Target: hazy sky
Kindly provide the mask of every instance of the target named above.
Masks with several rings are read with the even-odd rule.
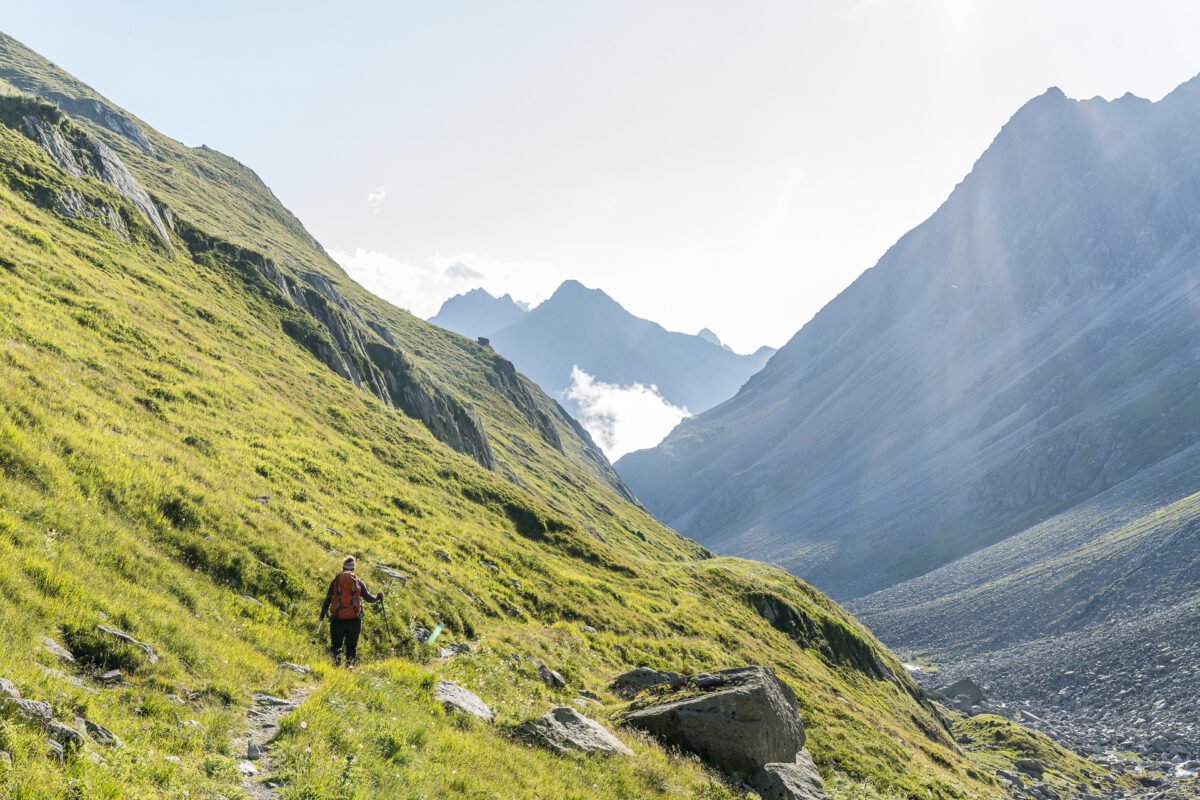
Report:
[[[907,230],[932,213],[1020,104],[1055,84],[1072,97],[1139,95],[1155,99],[1200,71],[1200,4],[1190,2],[896,0],[684,2],[248,2],[1,2],[0,27],[162,131],[191,145],[208,144],[250,165],[356,277],[397,304],[428,317],[447,295],[478,285],[536,303],[568,276],[603,289],[633,312],[687,333],[708,325],[738,350],[782,343]]]

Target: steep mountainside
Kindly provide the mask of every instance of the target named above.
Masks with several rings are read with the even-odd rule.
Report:
[[[211,150],[188,148],[160,134],[6,36],[0,40],[0,284],[0,638],[15,645],[0,651],[0,796],[51,798],[273,797],[281,793],[247,777],[246,704],[307,686],[311,697],[282,718],[265,764],[285,797],[749,797],[742,787],[696,760],[618,726],[625,703],[604,688],[615,674],[642,664],[691,673],[750,663],[767,664],[794,687],[811,751],[835,797],[998,798],[1001,787],[960,750],[894,657],[828,597],[776,568],[712,555],[663,526],[632,501],[602,455],[559,408],[494,352],[388,306],[349,281],[249,169]],[[313,637],[317,609],[331,574],[346,552],[356,553],[369,586],[387,589],[386,614],[370,606],[358,671],[335,670]],[[634,755],[611,760],[562,756],[521,743],[513,726],[592,692],[585,713],[617,731]],[[439,678],[468,687],[492,707],[497,725],[451,715],[433,693]],[[248,717],[261,741],[261,709]]]
[[[430,323],[474,339],[481,336],[486,337],[519,321],[528,311],[507,294],[497,299],[479,287],[446,300],[436,316],[429,318]]]
[[[751,355],[739,355],[703,337],[667,331],[656,323],[633,316],[600,289],[589,289],[576,281],[565,281],[551,297],[506,328],[490,333],[491,345],[552,396],[561,397],[570,384],[574,365],[602,382],[625,386],[635,383],[655,386],[667,401],[696,413],[732,397],[749,376],[760,370],[775,351],[765,346]],[[576,410],[569,399],[562,400],[569,410]]]
[[[1054,88],[1019,110],[940,209],[902,239],[809,323],[733,399],[703,416],[682,422],[658,448],[623,457],[618,471],[658,517],[716,550],[775,561],[839,598],[855,597],[913,578],[1075,506],[1200,441],[1200,304],[1196,291],[1200,236],[1195,213],[1200,191],[1200,79],[1153,103],[1127,95],[1115,101],[1073,101]]]

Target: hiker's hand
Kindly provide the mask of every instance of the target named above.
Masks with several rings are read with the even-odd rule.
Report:
[[[384,598],[384,594],[383,590],[379,590],[378,597],[380,601]]]

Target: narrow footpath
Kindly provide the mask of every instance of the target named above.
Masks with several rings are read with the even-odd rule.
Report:
[[[247,730],[244,736],[233,742],[234,751],[239,757],[238,767],[242,777],[241,785],[244,792],[255,800],[275,800],[280,797],[281,782],[274,780],[276,763],[270,751],[270,742],[278,732],[280,720],[299,706],[310,696],[312,688],[302,687],[295,690],[288,699],[262,694],[253,695],[254,705],[247,710]]]

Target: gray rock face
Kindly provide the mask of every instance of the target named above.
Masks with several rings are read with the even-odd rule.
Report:
[[[124,114],[115,110],[98,100],[87,98],[75,98],[51,91],[46,97],[54,102],[66,113],[88,118],[115,132],[146,155],[153,158],[155,154],[154,148],[145,133],[135,121]]]
[[[103,726],[88,719],[83,719],[83,725],[84,729],[93,740],[100,744],[113,747],[123,747],[123,742],[117,735]]]
[[[61,660],[70,663],[75,661],[74,656],[64,647],[49,637],[42,637],[40,641],[40,648]]]
[[[434,698],[445,705],[449,709],[453,709],[471,715],[489,723],[494,722],[494,716],[490,709],[483,700],[473,693],[455,684],[445,681],[438,681],[434,688]]]
[[[70,750],[80,747],[84,742],[84,737],[82,733],[74,728],[58,720],[51,720],[48,724],[47,729],[50,737],[62,744],[65,749]]]
[[[68,143],[58,128],[37,116],[25,116],[25,134],[41,145],[53,162],[75,178],[93,175],[125,196],[149,221],[163,241],[170,246],[170,238],[157,207],[141,184],[132,176],[114,151],[98,139],[81,129],[75,129]]]
[[[759,665],[717,672],[725,679],[724,687],[710,693],[631,712],[624,719],[629,725],[649,731],[664,741],[695,753],[713,765],[748,774],[754,774],[767,763],[793,762],[805,741],[805,731],[797,712],[795,693],[768,668]]]
[[[827,796],[823,783],[808,751],[803,749],[798,753],[795,762],[767,764],[752,777],[751,784],[759,793],[763,800],[826,800]]]
[[[49,723],[53,717],[52,707],[48,703],[24,699],[13,699],[9,698],[4,700],[5,706],[17,717],[24,720],[44,725]]]
[[[633,752],[611,733],[598,723],[585,717],[572,707],[555,707],[539,718],[522,723],[517,730],[523,738],[558,753],[564,753],[572,750],[582,752],[632,756]]]
[[[102,625],[97,625],[97,630],[131,645],[141,650],[150,664],[155,664],[158,660],[158,656],[154,648],[150,645],[136,639],[129,634],[113,627]]]
[[[538,665],[539,676],[546,685],[551,688],[563,688],[567,685],[564,677],[555,670],[549,668],[544,665]]]
[[[21,698],[20,692],[12,682],[7,679],[0,678],[0,701],[9,699],[16,700]]]

